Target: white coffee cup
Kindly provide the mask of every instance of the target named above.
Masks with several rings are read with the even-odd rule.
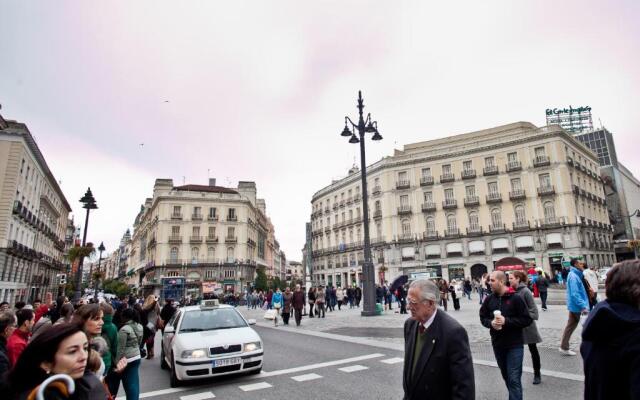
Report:
[[[492,313],[494,314],[494,320],[495,318],[496,317],[501,316],[501,312],[500,310],[496,310]],[[498,327],[494,329],[498,330],[501,330],[502,328],[502,326],[498,326]]]

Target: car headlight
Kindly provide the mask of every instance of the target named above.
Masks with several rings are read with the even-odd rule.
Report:
[[[261,342],[257,341],[259,342],[255,342],[245,343],[244,346],[244,352],[250,352],[261,349]]]
[[[182,354],[182,358],[202,358],[207,357],[207,353],[205,349],[194,349],[196,350],[191,350],[183,351]]]

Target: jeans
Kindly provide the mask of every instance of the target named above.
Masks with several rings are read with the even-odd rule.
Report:
[[[493,348],[495,357],[503,378],[506,384],[509,393],[508,400],[522,400],[523,397],[521,380],[524,351],[523,345],[518,347],[510,348],[509,349]]]
[[[297,327],[298,326],[299,326],[301,322],[302,316],[302,309],[300,308],[294,308],[294,315]]]
[[[565,327],[561,341],[560,348],[564,350],[569,350],[570,346],[569,340],[570,340],[572,334],[576,328],[580,320],[580,313],[575,313],[569,312],[567,324]]]
[[[479,299],[479,304],[482,304],[483,302],[484,293],[483,288],[478,288],[477,291],[478,291]]]
[[[542,305],[543,310],[544,309],[547,309],[547,305],[546,304],[548,292],[546,291],[543,292],[541,291],[539,292]]]
[[[122,373],[121,376],[123,387],[125,391],[127,400],[138,400],[140,392],[139,375],[139,369],[141,360],[135,360],[137,361],[130,362]]]

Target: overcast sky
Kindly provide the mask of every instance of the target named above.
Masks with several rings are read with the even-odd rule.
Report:
[[[640,173],[638,150],[640,75],[640,1],[597,1],[461,2],[417,2],[295,1],[121,1],[0,1],[0,114],[28,125],[76,214],[76,221],[83,221],[79,199],[90,185],[100,208],[91,215],[88,237],[93,243],[103,241],[109,253],[132,222],[145,198],[151,197],[154,178],[173,178],[174,183],[206,184],[209,175],[220,185],[235,187],[239,180],[254,180],[289,260],[300,260],[312,194],[347,172],[354,162],[359,163],[357,148],[339,135],[346,113],[354,117],[357,91],[362,89],[367,110],[378,122],[384,141],[367,143],[367,158],[370,164],[405,144],[524,120],[544,126],[546,108],[590,105],[595,119],[614,133],[619,158],[638,177]]]

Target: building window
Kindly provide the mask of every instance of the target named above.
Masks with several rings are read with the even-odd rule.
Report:
[[[536,159],[542,159],[546,157],[545,148],[543,147],[536,147],[534,150]]]
[[[193,264],[197,263],[199,256],[199,248],[197,247],[193,247],[191,250],[191,260],[192,264]]]
[[[178,261],[178,256],[179,252],[177,247],[172,247],[170,251],[170,262],[173,263],[177,263]]]
[[[491,157],[485,157],[484,162],[485,160],[485,167],[493,167],[495,164],[495,159],[492,155]]]
[[[517,154],[516,152],[512,152],[507,154],[508,161],[511,165],[511,163],[516,163],[518,160]]]
[[[520,178],[514,178],[512,179],[511,180],[511,184],[512,190],[513,192],[517,192],[521,191],[522,187]]]
[[[421,173],[423,178],[426,178],[431,177],[431,169],[429,168],[422,168]]]
[[[442,174],[445,176],[451,175],[451,166],[450,164],[446,164],[442,166]]]
[[[398,181],[401,182],[406,182],[408,179],[408,175],[406,171],[402,171],[398,173]]]
[[[234,262],[235,260],[234,248],[232,247],[228,247],[227,250],[227,262]]]
[[[454,214],[448,214],[447,217],[447,230],[450,232],[454,232],[458,229],[457,228],[456,218]]]
[[[468,197],[474,197],[476,193],[475,191],[475,187],[474,185],[470,185],[465,187],[466,195]]]
[[[214,226],[209,226],[208,229],[208,235],[211,239],[212,238],[216,236],[216,227]]]
[[[215,247],[208,247],[207,253],[207,257],[210,262],[212,262],[215,258]]]
[[[402,220],[402,230],[403,236],[406,236],[411,235],[411,228],[410,221],[405,219],[406,220]]]
[[[545,222],[547,223],[551,223],[555,222],[555,210],[553,202],[548,201],[544,203],[544,214]]]
[[[432,192],[428,191],[430,192],[424,192],[423,194],[424,198],[424,202],[428,204],[433,203],[433,196]]]
[[[488,185],[488,191],[490,195],[497,195],[498,193],[498,183],[496,182],[489,182]]]
[[[227,228],[227,237],[230,238],[234,238],[235,236],[235,227],[230,226],[230,227]]]
[[[400,205],[403,207],[408,206],[409,202],[408,199],[408,195],[404,195],[400,196]]]
[[[445,189],[444,192],[445,196],[445,200],[453,200],[454,198],[454,196],[453,189],[451,188],[447,189]]]
[[[540,174],[539,177],[539,182],[541,187],[543,188],[547,188],[551,187],[551,179],[549,174]]]
[[[235,220],[236,218],[235,208],[229,208],[228,211],[228,219],[231,220]]]
[[[209,280],[216,279],[215,270],[210,269],[205,271],[205,279]]]
[[[172,236],[179,236],[180,234],[180,226],[172,226]]]
[[[381,211],[381,205],[379,200],[376,200],[375,204],[374,202],[374,207],[375,211]]]
[[[173,206],[173,215],[177,216],[181,215],[181,206]]]
[[[495,228],[502,228],[501,212],[499,208],[495,208],[491,210],[491,219],[492,227]]]
[[[472,161],[464,161],[463,164],[463,170],[467,172],[472,170]]]
[[[179,275],[180,274],[176,271],[170,271],[167,273],[167,277],[178,277]]]
[[[197,237],[201,236],[200,235],[200,227],[198,226],[193,226],[192,229],[192,236]]]
[[[474,231],[478,231],[479,229],[479,221],[477,212],[472,212],[470,213],[469,214],[469,222],[470,230]]]
[[[525,208],[521,205],[517,205],[514,210],[516,223],[517,225],[521,225],[526,223]]]
[[[198,217],[202,216],[201,215],[201,207],[198,206],[193,208],[193,216]]]

